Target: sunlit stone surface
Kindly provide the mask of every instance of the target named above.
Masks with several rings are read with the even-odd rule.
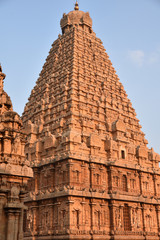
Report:
[[[26,240],[33,239],[55,239],[102,240],[113,239],[118,240],[122,239],[133,240],[139,239],[156,240],[160,239],[160,186],[159,155],[152,149],[147,149],[147,142],[145,138],[135,112],[104,48],[101,41],[92,30],[92,21],[89,14],[78,10],[77,4],[75,10],[63,15],[61,22],[62,33],[53,44],[39,77],[26,105],[22,118],[27,139],[25,150],[28,161],[33,164],[34,176],[28,186],[29,193],[25,201],[28,209],[25,213],[24,235]]]

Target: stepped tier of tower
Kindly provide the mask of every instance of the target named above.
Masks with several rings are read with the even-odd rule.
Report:
[[[160,176],[159,165],[160,157],[152,149],[147,149],[147,142],[142,131],[134,109],[103,46],[102,42],[92,30],[92,21],[89,15],[75,8],[75,11],[63,15],[61,22],[62,33],[53,44],[39,77],[26,105],[22,118],[27,136],[26,154],[34,169],[34,179],[29,185],[30,193],[26,199],[28,210],[26,214],[25,235],[26,239],[31,239],[33,235],[38,239],[112,239],[159,239],[160,223]],[[145,238],[146,234],[150,238]]]

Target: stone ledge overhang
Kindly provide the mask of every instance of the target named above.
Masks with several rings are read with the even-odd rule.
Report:
[[[29,167],[25,165],[23,166],[10,164],[2,163],[0,165],[0,175],[18,176],[20,177],[31,178],[33,177],[33,172],[32,168]]]
[[[14,213],[16,208],[18,210],[16,211],[21,211],[19,210],[24,209],[24,204],[22,203],[7,203],[4,208],[7,210],[9,210],[13,209],[13,211]]]
[[[109,194],[105,192],[104,193],[100,193],[87,191],[67,190],[69,189],[61,191],[53,192],[51,193],[47,191],[47,192],[42,194],[42,193],[38,195],[39,194],[34,194],[30,192],[30,195],[25,198],[25,202],[35,201],[51,199],[59,197],[63,197],[70,196],[79,197],[83,198],[83,197],[100,199],[109,200],[114,200],[126,202],[138,202],[143,203],[156,205],[160,205],[160,199],[157,199],[153,197],[150,198],[144,197],[142,195],[136,196],[130,195],[129,196],[127,191],[125,196],[125,194],[121,194],[115,193]]]

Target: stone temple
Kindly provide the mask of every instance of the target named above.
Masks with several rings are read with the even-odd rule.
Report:
[[[26,136],[22,129],[22,121],[17,113],[13,111],[12,104],[10,98],[4,90],[3,87],[3,83],[6,76],[2,71],[2,67],[0,65],[0,240],[23,240],[23,215],[25,207],[23,201],[24,203],[24,197],[27,190],[27,181],[33,177],[33,172],[28,161],[25,156],[24,150],[26,141]]]
[[[160,156],[147,147],[147,141],[137,118],[134,110],[105,50],[101,41],[92,30],[92,20],[89,14],[79,10],[78,2],[76,3],[74,11],[64,14],[60,22],[62,33],[53,44],[39,77],[26,105],[22,116],[23,126],[23,133],[27,136],[25,146],[25,155],[33,170],[35,176],[28,182],[28,193],[25,198],[25,203],[27,207],[23,209],[24,220],[23,224],[24,240],[106,240],[160,240],[160,171],[159,166]]]

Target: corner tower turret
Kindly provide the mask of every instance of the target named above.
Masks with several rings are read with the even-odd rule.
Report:
[[[2,71],[2,67],[0,64],[0,114],[4,113],[5,112],[13,109],[12,107],[12,103],[10,98],[6,92],[5,92],[3,88],[4,86],[4,80],[6,76]]]

